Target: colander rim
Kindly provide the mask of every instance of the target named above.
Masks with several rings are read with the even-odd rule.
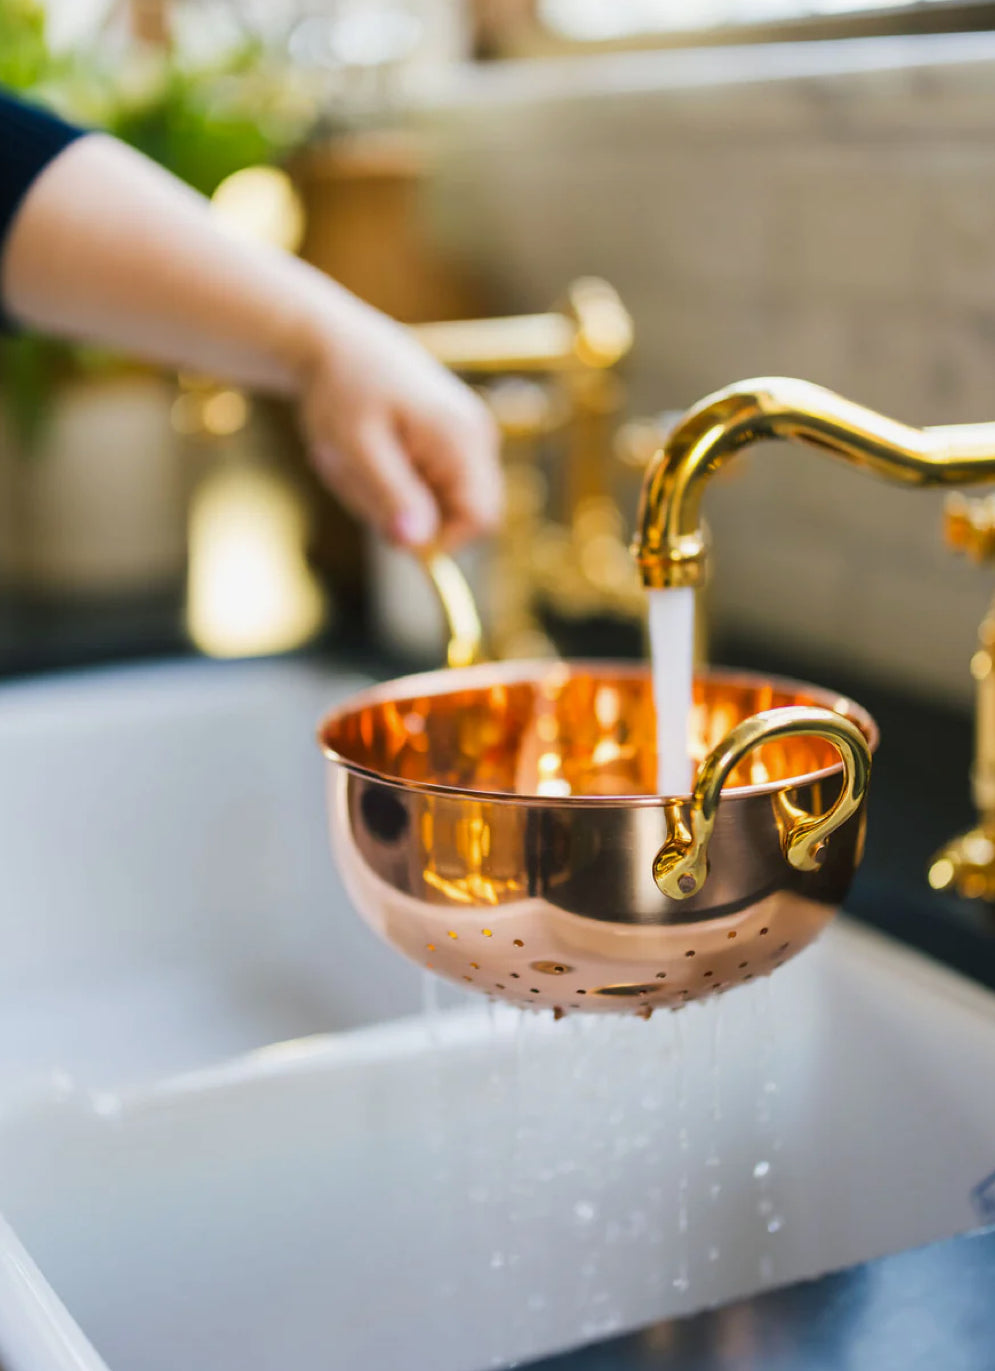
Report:
[[[317,741],[325,758],[351,774],[401,791],[481,802],[551,808],[661,808],[669,804],[690,801],[690,792],[668,795],[637,793],[606,795],[542,795],[533,793],[500,791],[401,778],[346,758],[327,741],[327,734],[345,717],[365,708],[412,696],[442,696],[473,687],[476,681],[509,685],[533,683],[541,676],[559,670],[567,673],[637,678],[649,676],[649,663],[625,660],[572,658],[568,659],[522,659],[419,672],[378,683],[357,692],[324,715],[317,729]],[[881,734],[873,717],[864,707],[843,693],[790,677],[734,668],[711,667],[695,672],[695,679],[748,687],[768,687],[807,696],[811,704],[850,719],[863,733],[872,754],[876,753]],[[826,767],[777,780],[723,789],[723,799],[749,799],[813,784],[842,773],[841,759]]]

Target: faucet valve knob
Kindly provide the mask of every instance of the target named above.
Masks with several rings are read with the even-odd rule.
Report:
[[[995,496],[969,498],[958,492],[950,495],[946,501],[944,515],[944,529],[948,545],[955,550],[964,553],[972,560],[978,562],[995,560]]]

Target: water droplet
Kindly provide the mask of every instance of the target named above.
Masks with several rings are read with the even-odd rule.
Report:
[[[56,1070],[50,1074],[49,1081],[52,1092],[60,1098],[68,1098],[75,1093],[75,1084],[72,1077],[66,1071]]]
[[[500,1269],[504,1267],[506,1263],[506,1258],[503,1252],[498,1251],[492,1254],[490,1261],[490,1269]]]
[[[782,1227],[782,1218],[775,1216],[770,1218],[767,1224],[767,1231],[772,1234],[778,1232]]]
[[[607,1315],[600,1318],[584,1321],[581,1325],[581,1334],[584,1339],[596,1339],[605,1338],[620,1328],[620,1318],[616,1315]]]
[[[713,1246],[708,1249],[707,1255],[709,1263],[714,1263],[718,1261],[720,1253],[718,1246]]]
[[[96,1092],[91,1097],[91,1106],[95,1114],[105,1118],[114,1118],[121,1115],[123,1108],[121,1097],[109,1092]]]
[[[574,1206],[574,1214],[578,1223],[583,1224],[587,1224],[593,1221],[597,1214],[597,1207],[589,1201],[578,1201]]]
[[[770,1171],[770,1165],[768,1161],[762,1160],[757,1163],[753,1169],[753,1176],[758,1179],[768,1176]]]
[[[672,1283],[675,1290],[684,1293],[690,1288],[690,1281],[687,1275],[681,1274],[674,1278]]]

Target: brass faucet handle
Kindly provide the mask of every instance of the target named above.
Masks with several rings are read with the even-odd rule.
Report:
[[[574,357],[585,367],[607,369],[616,366],[632,349],[634,338],[634,323],[614,288],[604,280],[591,277],[578,279],[568,288],[566,311],[576,325],[573,346]]]
[[[446,663],[453,668],[473,665],[484,661],[483,631],[473,593],[457,562],[450,556],[438,550],[427,550],[421,554],[423,563],[438,596],[445,618],[449,635]]]
[[[995,497],[968,497],[958,492],[947,497],[944,513],[944,531],[949,546],[978,562],[995,560]]]
[[[635,325],[616,292],[608,283],[596,278],[583,278],[572,283],[560,308],[549,313],[473,320],[455,320],[412,325],[412,331],[424,347],[449,369],[471,375],[487,375],[526,372],[551,376],[578,370],[606,371],[612,369],[632,350]]]

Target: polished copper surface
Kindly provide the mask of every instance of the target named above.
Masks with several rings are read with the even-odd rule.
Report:
[[[826,813],[839,797],[844,769],[834,746],[822,738],[794,732],[760,745],[736,763],[709,822],[706,880],[688,897],[670,898],[655,881],[654,862],[693,819],[694,799],[655,795],[655,729],[649,672],[642,665],[545,663],[488,665],[431,673],[372,689],[328,716],[319,733],[328,759],[332,841],[346,884],[363,917],[385,940],[413,961],[465,986],[519,1004],[569,1011],[643,1013],[676,1006],[766,974],[812,941],[838,908],[861,854],[864,819],[863,794],[819,852],[816,869],[800,870],[785,857],[787,827]],[[763,711],[804,710],[851,725],[866,755],[876,742],[876,726],[858,705],[815,687],[714,671],[697,680],[692,724],[695,756],[704,760],[736,728]]]

